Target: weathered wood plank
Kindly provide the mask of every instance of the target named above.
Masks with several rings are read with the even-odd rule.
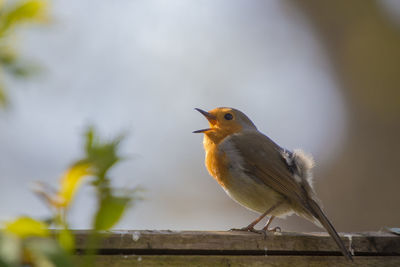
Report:
[[[354,262],[350,263],[341,256],[329,256],[325,257],[317,256],[174,256],[160,255],[162,256],[152,255],[141,256],[133,255],[101,255],[96,257],[96,266],[101,267],[105,266],[110,267],[139,266],[226,266],[277,266],[281,267],[290,266],[294,266],[299,267],[308,266],[312,267],[327,266],[343,267],[348,266],[378,266],[400,266],[400,257],[376,257],[372,256],[364,257],[355,257]]]
[[[99,248],[101,254],[138,254],[145,255],[154,254],[165,255],[169,254],[182,255],[200,255],[204,254],[213,255],[341,255],[334,241],[325,233],[291,233],[287,232],[265,236],[261,234],[248,233],[244,232],[216,231],[131,231],[114,231],[103,235],[107,236]],[[366,233],[355,233],[341,234],[342,239],[347,247],[351,247],[356,255],[373,255],[400,256],[400,237],[389,233],[381,232],[370,232]],[[86,231],[75,231],[78,249],[83,249],[88,235]]]

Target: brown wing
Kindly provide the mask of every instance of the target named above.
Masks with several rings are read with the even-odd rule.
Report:
[[[301,204],[306,208],[307,204],[308,195],[306,191],[300,184],[296,182],[288,165],[282,155],[283,149],[271,140],[271,139],[257,131],[248,131],[240,134],[232,135],[229,139],[237,150],[242,156],[244,163],[243,167],[249,176],[259,180],[269,187],[280,193],[290,201]]]

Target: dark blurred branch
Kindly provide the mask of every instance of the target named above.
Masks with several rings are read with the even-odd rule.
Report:
[[[384,6],[375,1],[356,0],[352,1],[341,0],[337,1],[295,0],[297,4],[305,13],[314,25],[330,56],[347,97],[351,99],[351,104],[357,106],[352,110],[363,109],[359,112],[368,112],[368,115],[377,116],[381,119],[393,119],[400,114],[400,26],[395,23],[385,11]]]
[[[324,183],[320,185],[319,191],[326,200],[327,209],[331,211],[332,217],[341,218],[337,221],[338,229],[347,224],[347,231],[358,230],[368,230],[377,225],[382,225],[382,222],[395,225],[400,219],[400,214],[391,212],[399,209],[396,204],[400,202],[398,171],[400,123],[400,27],[389,14],[381,2],[360,0],[345,1],[294,0],[288,3],[295,3],[308,18],[314,27],[332,62],[345,99],[347,103],[348,119],[348,138],[343,145],[344,149],[335,162],[324,174]]]

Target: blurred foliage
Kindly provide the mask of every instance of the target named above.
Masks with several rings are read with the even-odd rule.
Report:
[[[75,266],[80,265],[93,266],[96,243],[101,242],[99,231],[107,231],[117,224],[135,198],[137,189],[127,190],[119,190],[111,187],[111,179],[108,174],[109,170],[122,159],[118,154],[118,149],[123,137],[121,136],[110,141],[102,141],[96,134],[94,128],[89,128],[86,133],[84,146],[85,156],[72,164],[60,179],[60,187],[57,191],[48,189],[51,187],[39,182],[35,191],[44,201],[50,209],[52,216],[45,220],[38,220],[25,216],[18,218],[11,222],[6,222],[0,233],[0,266],[20,266],[24,264],[32,264],[36,266]],[[68,210],[72,204],[75,194],[86,179],[92,179],[90,185],[95,188],[97,199],[97,209],[93,217],[91,234],[87,240],[86,260],[78,264],[71,259],[75,248],[75,238],[69,227],[68,220]],[[51,234],[49,228],[58,230]]]
[[[5,227],[0,233],[0,266],[21,266],[22,264],[26,265],[43,266],[72,266],[72,261],[67,253],[55,240],[50,238],[50,232],[46,223],[26,216],[22,216],[13,221],[5,223]]]
[[[42,23],[48,21],[47,2],[42,0],[12,1],[6,3],[2,0],[0,0],[0,107],[5,107],[7,103],[7,99],[3,79],[4,75],[6,72],[10,75],[18,78],[27,76],[35,72],[37,69],[35,65],[21,59],[18,55],[15,44],[14,36],[17,28],[23,25],[29,25],[33,23]]]
[[[33,219],[29,217],[22,216],[15,220],[11,222],[6,223],[5,230],[6,231],[15,235],[21,238],[25,238],[33,236],[44,237],[48,237],[49,235],[48,225],[46,223],[39,221]]]
[[[48,203],[50,207],[54,207],[56,209],[67,209],[70,205],[72,201],[75,194],[85,178],[91,175],[90,165],[86,163],[76,163],[71,166],[64,174],[61,178],[60,183],[60,187],[58,192],[54,194],[47,189],[45,189],[46,186],[42,184],[38,184],[37,193],[41,195]]]

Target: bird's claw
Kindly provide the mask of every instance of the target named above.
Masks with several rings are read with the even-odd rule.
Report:
[[[246,227],[242,227],[244,228],[232,228],[228,231],[248,231],[248,228]]]
[[[259,234],[263,234],[265,239],[267,237],[268,233],[279,233],[281,232],[281,228],[277,226],[278,227],[271,228],[273,229],[264,228],[260,230],[258,230],[253,227],[252,227],[246,226],[248,227],[238,228],[233,228],[228,231],[239,231],[250,232]]]
[[[251,232],[259,234],[265,234],[265,231],[263,230],[258,230],[253,227],[245,227],[241,228],[233,228],[229,230],[232,231],[240,231]]]

